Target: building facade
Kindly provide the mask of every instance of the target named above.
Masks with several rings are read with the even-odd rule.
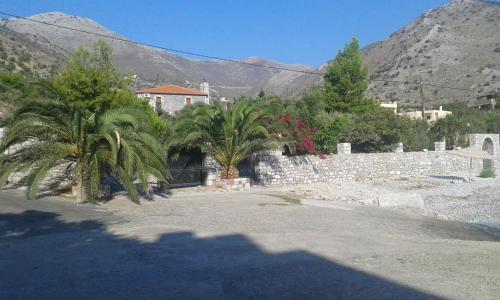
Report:
[[[389,103],[385,102],[380,102],[382,103],[379,103],[381,108],[382,108],[397,115],[397,109],[398,107],[397,102],[393,102]]]
[[[497,88],[497,91],[484,94],[478,97],[476,103],[470,107],[479,109],[485,111],[491,111],[495,110],[497,102],[497,99],[500,99],[500,93]]]
[[[398,113],[398,115],[405,116],[411,119],[415,120],[419,120],[423,119],[427,121],[428,122],[434,122],[440,119],[442,119],[453,114],[452,113],[451,111],[446,111],[442,109],[441,105],[438,110],[426,110],[424,111],[424,115],[422,118],[422,111],[418,110],[408,112],[404,112]]]
[[[136,92],[138,97],[147,100],[149,104],[155,112],[171,115],[185,107],[187,105],[192,105],[198,103],[210,104],[209,84],[207,82],[203,82],[200,86],[200,90],[182,87],[174,85],[169,85],[147,88]]]

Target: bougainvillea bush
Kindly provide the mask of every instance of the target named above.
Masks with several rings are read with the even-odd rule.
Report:
[[[316,151],[316,147],[312,135],[319,130],[316,128],[311,128],[307,123],[300,119],[293,117],[291,113],[287,113],[276,117],[274,128],[277,129],[274,133],[278,140],[282,142],[286,153],[289,155],[300,154],[314,154]]]

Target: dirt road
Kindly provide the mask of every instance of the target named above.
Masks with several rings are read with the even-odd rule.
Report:
[[[1,191],[0,198],[0,299],[318,299],[415,298],[498,299],[500,292],[500,239],[494,228],[489,233],[478,226],[449,221],[442,221],[385,209],[336,203],[323,206],[308,202],[300,204],[293,200],[256,193],[209,193],[193,195],[186,194],[137,206],[123,199],[116,199],[102,207],[78,206],[65,200],[48,198],[27,202],[18,191]]]

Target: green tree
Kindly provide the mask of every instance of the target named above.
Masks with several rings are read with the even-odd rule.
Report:
[[[177,136],[182,140],[183,145],[188,145],[193,148],[200,147],[203,152],[213,157],[222,168],[222,178],[233,178],[238,177],[237,164],[255,152],[271,147],[270,138],[268,132],[261,122],[266,115],[263,111],[258,109],[251,102],[245,101],[240,101],[225,109],[218,103],[209,106],[205,105],[199,105],[189,110],[183,115],[184,117],[177,120],[175,126]]]
[[[427,122],[423,120],[412,120],[409,118],[401,116],[397,117],[393,126],[396,128],[399,140],[399,142],[402,142],[404,146],[404,150],[409,152],[416,151],[421,151],[424,149],[428,149],[431,147],[432,141],[431,135],[429,133],[429,127]]]
[[[131,80],[125,77],[117,70],[113,66],[111,57],[112,53],[112,48],[103,41],[99,41],[94,44],[92,52],[82,48],[76,51],[61,75],[55,78],[55,87],[60,94],[71,103],[79,103],[86,109],[93,112],[99,109],[103,111],[107,109],[121,106],[129,102],[133,102],[136,97],[132,91]]]
[[[0,155],[0,186],[5,184],[8,176],[14,172],[28,171],[27,182],[29,188],[27,194],[28,199],[35,198],[42,182],[51,168],[70,161],[75,167],[73,178],[79,200],[95,202],[103,175],[110,175],[117,179],[124,187],[133,201],[138,202],[138,194],[133,181],[134,175],[139,179],[143,190],[147,188],[149,175],[153,176],[161,182],[166,182],[167,178],[164,156],[153,129],[144,110],[133,106],[107,110],[107,112],[90,114],[79,106],[63,100],[35,101],[27,103],[18,109],[7,123],[7,132],[0,145],[0,154],[14,145],[24,145],[7,154]]]
[[[487,125],[487,132],[490,133],[500,133],[500,111],[495,111],[488,114],[488,117],[486,121]]]
[[[169,131],[167,121],[154,112],[144,100],[138,98],[133,91],[131,79],[122,75],[113,65],[112,60],[112,48],[104,42],[100,40],[94,44],[92,52],[82,48],[76,52],[60,76],[56,77],[53,81],[53,86],[56,93],[65,99],[69,103],[78,105],[88,112],[93,113],[98,112],[102,113],[109,109],[131,106],[141,108],[146,112],[146,116],[151,123],[160,133],[160,140],[164,143],[168,137]]]
[[[500,133],[500,112],[496,111],[485,112],[474,108],[470,108],[464,103],[453,103],[445,105],[445,109],[453,111],[453,115],[444,119],[440,119],[431,126],[431,131],[432,135],[435,140],[441,140],[445,139],[447,143],[447,147],[451,149],[458,146],[463,147],[467,146],[468,142],[467,135],[471,133]]]
[[[467,123],[464,119],[459,116],[452,115],[442,119],[440,119],[433,124],[430,129],[435,141],[440,141],[445,140],[447,149],[452,149],[456,147],[466,147],[468,142],[466,138],[466,134],[470,133],[470,123]]]
[[[343,131],[339,138],[340,142],[351,142],[352,152],[381,152],[392,151],[396,143],[400,142],[400,135],[397,127],[398,117],[392,113],[380,108],[376,108],[368,112],[360,113],[352,116],[351,127],[347,130]]]
[[[36,99],[42,100],[47,99],[51,94],[47,88],[48,80],[35,78],[28,76],[24,76],[18,73],[12,73],[0,72],[0,106],[7,110],[6,116],[17,107],[23,105],[26,101],[30,101]]]
[[[346,135],[352,127],[352,117],[349,115],[337,113],[329,117],[314,136],[314,140],[316,144],[319,151],[326,154],[334,153],[336,151],[338,142],[342,142],[339,140]]]
[[[320,125],[317,120],[317,115],[325,110],[325,103],[324,99],[325,97],[323,89],[319,87],[312,87],[300,100],[293,101],[294,106],[293,107],[292,114],[300,119],[304,120],[307,124],[313,127],[319,127]]]
[[[145,101],[136,97],[131,88],[130,81],[124,77],[113,67],[111,59],[111,48],[101,41],[94,45],[94,49],[92,53],[84,49],[78,51],[60,76],[51,81],[39,81],[33,84],[26,77],[0,76],[0,97],[4,86],[7,99],[12,99],[12,92],[20,98],[39,99],[22,103],[13,117],[6,122],[8,130],[7,136],[2,142],[2,149],[28,140],[32,143],[11,155],[3,155],[1,163],[3,179],[15,170],[29,170],[29,197],[35,197],[40,181],[45,175],[48,169],[65,161],[70,161],[75,165],[74,184],[79,186],[80,198],[85,201],[94,201],[96,189],[100,183],[99,177],[112,176],[122,183],[134,201],[139,198],[132,179],[137,177],[145,189],[148,173],[156,177],[163,183],[166,179],[165,148],[158,142],[167,143],[169,133],[167,121],[155,114]],[[44,97],[33,97],[38,94]]]
[[[266,95],[263,97],[253,98],[241,97],[234,102],[238,102],[245,101],[253,103],[257,107],[263,110],[268,114],[273,116],[277,116],[285,113],[293,111],[293,101],[291,100],[284,99],[276,95],[272,94],[270,95]]]
[[[353,38],[352,42],[345,47],[327,67],[324,78],[325,82],[325,99],[326,109],[331,112],[363,112],[375,107],[374,101],[366,98],[364,93],[368,86],[368,72],[367,68],[363,66],[363,59],[361,54],[358,40]]]

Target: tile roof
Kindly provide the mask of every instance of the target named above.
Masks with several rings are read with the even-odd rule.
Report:
[[[149,88],[144,89],[137,92],[138,93],[160,94],[177,95],[181,95],[202,96],[208,96],[207,93],[202,92],[198,90],[182,87],[174,85],[164,85],[166,86],[161,86]]]

